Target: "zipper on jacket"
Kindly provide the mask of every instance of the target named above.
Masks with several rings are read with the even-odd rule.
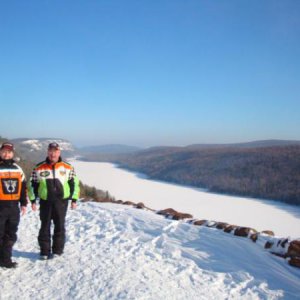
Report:
[[[56,193],[56,182],[55,178],[56,180],[55,175],[55,164],[52,165],[52,169],[54,184],[54,190]]]
[[[12,184],[11,181],[12,181],[11,172],[10,170],[9,172],[9,180],[10,186]],[[11,200],[13,200],[13,196],[11,190],[9,190],[10,196],[11,196]]]

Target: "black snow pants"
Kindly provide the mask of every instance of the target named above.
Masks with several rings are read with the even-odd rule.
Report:
[[[17,239],[17,232],[20,219],[19,203],[17,201],[14,203],[1,203],[0,206],[0,261],[6,263],[11,262],[12,250],[13,246]]]
[[[40,214],[41,226],[38,237],[38,240],[40,248],[40,255],[49,255],[51,252],[51,220],[54,224],[53,237],[52,250],[53,254],[62,254],[64,249],[65,239],[65,220],[68,204],[68,200],[58,199],[54,201],[40,200]]]

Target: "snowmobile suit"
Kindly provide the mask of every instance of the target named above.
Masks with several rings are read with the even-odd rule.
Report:
[[[11,263],[12,250],[13,246],[17,239],[17,232],[20,219],[20,214],[19,203],[22,207],[27,205],[26,190],[26,183],[25,176],[21,168],[15,163],[13,159],[6,160],[0,159],[0,264],[7,264]]]
[[[62,254],[64,249],[65,239],[65,220],[68,204],[68,200],[72,200],[72,202],[76,202],[79,196],[79,181],[72,166],[61,159],[55,164],[51,164],[48,158],[46,160],[36,165],[32,173],[28,188],[29,192],[29,197],[32,203],[35,203],[37,199],[40,199],[40,214],[41,226],[39,231],[38,240],[42,254],[47,256],[51,253],[51,249],[54,254]],[[51,220],[54,224],[53,242],[51,248]]]

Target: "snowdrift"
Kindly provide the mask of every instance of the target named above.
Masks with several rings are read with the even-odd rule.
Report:
[[[230,234],[225,234],[220,230],[203,226],[196,226],[183,221],[174,221],[148,211],[135,209],[129,206],[106,203],[80,203],[77,210],[67,212],[67,241],[64,256],[46,262],[38,260],[39,252],[37,241],[39,218],[37,213],[30,211],[21,220],[19,231],[19,239],[14,249],[14,257],[20,266],[15,270],[0,270],[0,299],[6,299],[44,299],[242,299],[297,299],[300,293],[300,270],[290,266],[282,259],[269,253],[257,244]]]

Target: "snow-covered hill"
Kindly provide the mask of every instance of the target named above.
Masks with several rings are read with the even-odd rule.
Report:
[[[28,159],[36,162],[46,157],[47,150],[49,143],[53,142],[57,142],[60,146],[64,157],[71,157],[75,155],[76,151],[72,143],[67,140],[58,138],[46,138],[28,139],[21,138],[12,140],[14,143],[17,151],[20,156],[24,159]]]
[[[48,144],[52,142],[57,142],[60,146],[63,152],[64,151],[75,151],[75,150],[72,144],[68,141],[63,139],[51,138],[43,138],[39,139],[17,139],[13,140],[15,143],[21,147],[27,148],[29,152],[47,150]]]
[[[219,230],[166,219],[154,213],[116,204],[81,203],[77,210],[68,211],[67,222],[67,241],[64,256],[47,261],[38,261],[38,247],[36,237],[38,233],[39,221],[38,213],[30,211],[21,219],[19,230],[19,239],[15,246],[14,255],[19,265],[15,270],[0,270],[0,299],[63,299],[266,299],[299,299],[300,291],[300,270],[290,266],[283,260],[263,250],[260,246],[245,239],[223,233]]]

